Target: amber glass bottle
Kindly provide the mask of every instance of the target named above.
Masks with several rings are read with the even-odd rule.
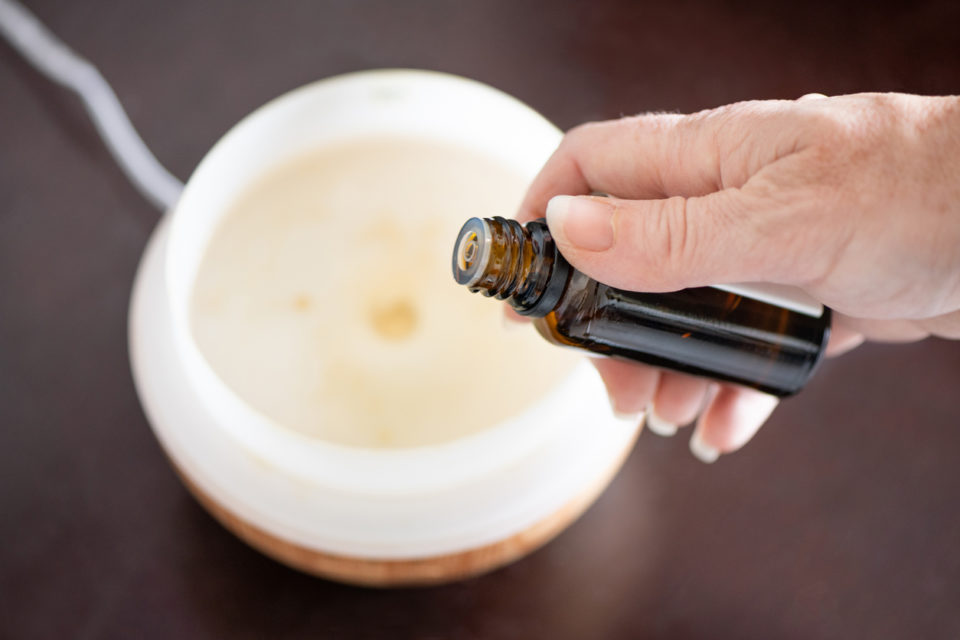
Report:
[[[599,354],[637,361],[695,375],[742,384],[778,396],[792,395],[804,387],[821,359],[829,336],[830,310],[825,308],[820,316],[805,314],[710,287],[694,288],[668,293],[636,293],[604,285],[576,270],[561,256],[543,220],[524,224],[498,217],[468,220],[460,232],[453,253],[452,267],[455,280],[475,292],[505,300],[519,313],[533,317],[536,328],[548,340],[556,344],[584,349]]]

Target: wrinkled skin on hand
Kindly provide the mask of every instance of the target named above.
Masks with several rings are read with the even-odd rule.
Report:
[[[523,222],[545,215],[561,251],[574,266],[599,281],[624,289],[653,292],[732,282],[771,282],[797,286],[836,311],[828,354],[837,355],[867,340],[912,341],[932,335],[960,339],[960,97],[933,98],[898,94],[862,94],[834,97],[812,94],[795,101],[750,101],[688,115],[652,114],[582,125],[570,131],[532,184],[517,216]],[[776,400],[757,391],[614,360],[598,359],[596,363],[617,412],[630,414],[648,410],[647,426],[667,436],[680,425],[697,421],[690,448],[705,462],[745,445],[775,408]],[[590,197],[593,192],[608,193],[610,198]]]

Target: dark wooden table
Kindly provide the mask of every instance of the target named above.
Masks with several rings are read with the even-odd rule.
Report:
[[[960,344],[933,340],[907,346],[868,346],[826,365],[805,393],[783,405],[750,447],[709,467],[691,458],[684,438],[662,439],[646,433],[610,490],[575,526],[530,558],[488,576],[441,588],[385,592],[346,587],[296,573],[255,553],[222,529],[189,497],[165,461],[137,402],[127,363],[126,312],[135,265],[158,216],[127,183],[109,157],[75,98],[41,78],[4,44],[0,49],[0,638],[262,638],[960,638]],[[219,135],[250,110],[282,92],[326,75],[375,67],[429,67],[477,78],[519,97],[563,126],[645,110],[694,110],[742,99],[875,90],[947,93],[960,91],[960,5],[949,1],[889,9],[875,3],[734,1],[710,6],[686,2],[302,2],[38,0],[29,4],[59,34],[102,68],[157,156],[184,179]]]

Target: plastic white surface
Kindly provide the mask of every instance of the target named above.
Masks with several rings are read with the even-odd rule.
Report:
[[[381,486],[406,486],[406,492],[378,492],[366,487],[329,486],[304,480],[246,447],[218,424],[204,401],[183,375],[183,364],[172,344],[170,313],[163,284],[163,261],[169,221],[164,220],[154,233],[140,267],[131,304],[130,341],[132,365],[137,389],[153,430],[169,456],[204,493],[240,517],[285,540],[323,552],[380,559],[421,557],[462,551],[505,539],[547,517],[601,478],[631,444],[638,424],[615,419],[609,412],[602,385],[592,368],[584,363],[550,401],[559,414],[546,419],[543,405],[526,419],[547,428],[541,441],[521,454],[501,447],[496,439],[469,437],[441,446],[401,450],[373,450],[364,452]],[[457,466],[464,456],[486,457],[490,463],[489,471],[465,479]],[[410,486],[408,474],[428,473],[434,481],[431,487]],[[524,427],[516,424],[500,426],[508,443],[511,433]],[[331,458],[317,458],[319,465]]]
[[[131,304],[130,347],[135,382],[151,425],[168,454],[201,490],[238,516],[287,541],[323,552],[370,558],[414,558],[461,551],[505,539],[547,517],[603,477],[630,444],[638,425],[617,420],[611,413],[600,378],[585,363],[568,380],[524,415],[466,438],[436,446],[407,449],[361,449],[328,444],[283,428],[250,408],[214,374],[193,343],[188,324],[188,301],[193,278],[213,227],[245,183],[276,162],[327,142],[384,131],[457,142],[497,157],[532,177],[558,142],[561,134],[539,115],[508,96],[478,83],[430,72],[388,71],[355,74],[316,83],[281,97],[248,117],[213,148],[192,177],[176,210],[158,226],[141,263]]]
[[[321,81],[296,90],[273,101],[248,116],[215,145],[191,177],[172,216],[165,262],[167,292],[171,308],[174,345],[184,363],[184,373],[206,401],[217,420],[248,448],[272,463],[281,459],[284,466],[304,480],[380,492],[402,492],[410,488],[425,489],[437,483],[426,467],[408,469],[402,483],[393,482],[394,473],[384,474],[384,465],[392,464],[361,450],[338,448],[283,429],[244,403],[213,371],[197,349],[190,330],[189,306],[192,284],[211,233],[237,194],[253,179],[275,164],[309,150],[355,137],[385,134],[415,136],[452,143],[483,153],[532,178],[560,141],[561,133],[538,114],[507,95],[479,83],[440,73],[396,70],[357,73]],[[543,431],[560,412],[551,408],[552,415],[520,430],[484,432],[481,437],[495,439],[502,448],[520,457],[544,437]],[[464,452],[456,467],[464,478],[491,470],[490,459]],[[317,456],[326,456],[326,463],[317,465]],[[444,451],[444,460],[454,454]]]

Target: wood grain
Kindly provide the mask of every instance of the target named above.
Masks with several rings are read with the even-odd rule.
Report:
[[[640,429],[612,465],[596,480],[558,510],[526,529],[504,540],[466,551],[415,559],[393,560],[370,559],[325,553],[284,540],[241,518],[200,489],[174,461],[168,458],[185,486],[204,508],[226,528],[251,546],[268,556],[286,565],[309,574],[350,584],[374,587],[420,586],[447,583],[485,573],[515,561],[548,543],[583,514],[609,484],[632,449]]]

